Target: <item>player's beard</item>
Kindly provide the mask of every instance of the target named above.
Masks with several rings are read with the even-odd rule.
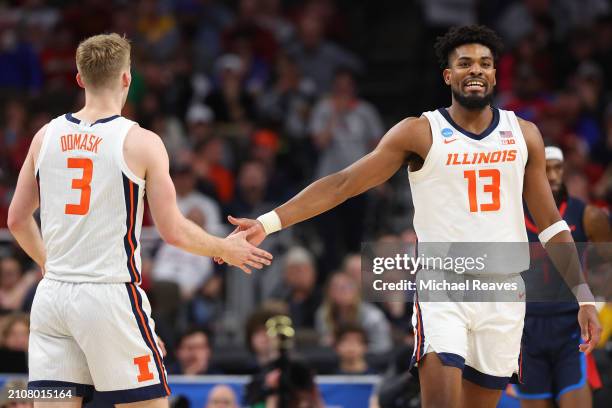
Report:
[[[554,190],[553,192],[553,196],[556,203],[557,207],[559,207],[561,203],[567,199],[568,195],[567,187],[566,187],[564,183],[561,183],[559,189],[555,192]]]
[[[454,100],[466,109],[474,111],[481,110],[490,105],[493,99],[493,93],[491,92],[483,96],[475,95],[465,95],[458,91],[451,89]]]

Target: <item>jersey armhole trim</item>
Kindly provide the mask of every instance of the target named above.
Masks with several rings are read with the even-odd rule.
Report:
[[[519,141],[520,146],[518,150],[523,160],[524,167],[527,165],[528,157],[528,150],[524,135],[521,128],[518,118],[513,111],[506,111],[509,118],[508,118],[511,123],[511,126],[516,128],[517,134],[520,134]]]
[[[54,121],[52,121],[48,123],[43,135],[43,139],[42,141],[40,150],[37,159],[35,163],[34,171],[34,175],[36,178],[36,176],[39,172],[40,166],[47,149],[49,138],[50,129],[52,126]]]
[[[141,187],[145,187],[145,180],[135,175],[129,167],[125,159],[123,152],[123,148],[128,135],[131,130],[137,123],[135,122],[131,122],[123,135],[123,138],[119,144],[118,149],[119,163],[122,171],[129,179],[137,184]]]
[[[408,174],[409,180],[415,181],[419,181],[430,172],[434,165],[434,162],[438,155],[439,151],[434,135],[434,126],[435,116],[430,112],[424,112],[423,115],[428,119],[430,130],[431,141],[431,145],[429,150],[426,156],[423,160],[423,166],[418,170],[414,171],[410,171],[408,166]]]

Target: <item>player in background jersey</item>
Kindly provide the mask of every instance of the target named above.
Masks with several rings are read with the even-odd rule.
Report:
[[[580,337],[580,328],[575,316],[579,306],[576,302],[555,302],[552,298],[546,302],[527,302],[523,342],[523,383],[515,385],[515,393],[521,400],[522,408],[538,408],[553,407],[553,399],[560,408],[587,407],[592,406],[591,388],[594,384],[586,378],[598,377],[593,361],[587,362],[592,356],[579,353]],[[609,243],[612,239],[608,216],[600,209],[569,195],[563,181],[563,152],[557,147],[549,146],[545,148],[546,172],[553,195],[561,216],[569,224],[573,238],[577,242]],[[547,275],[548,286],[553,286],[553,292],[558,292],[563,286],[558,275],[551,271],[553,267],[545,257],[541,262],[537,262],[539,271],[529,271],[536,274],[535,279],[539,280],[543,274]],[[537,242],[538,230],[528,212],[525,217],[529,241]],[[609,253],[599,250],[601,256],[610,257]],[[596,249],[604,249],[602,244]],[[589,373],[588,366],[593,367]],[[532,262],[532,268],[537,267]]]
[[[96,388],[106,406],[137,407],[167,407],[170,392],[148,300],[140,286],[140,234],[145,186],[150,209],[161,237],[167,242],[189,252],[203,256],[220,256],[247,272],[271,263],[271,255],[247,242],[245,233],[223,239],[210,235],[183,216],[177,206],[175,189],[169,174],[169,159],[162,141],[157,135],[120,116],[130,85],[130,43],[116,34],[89,37],[79,45],[76,55],[78,85],[85,89],[85,106],[78,112],[57,117],[36,133],[19,176],[14,197],[9,208],[8,225],[19,244],[43,270],[44,278],[38,286],[31,313],[31,330],[29,348],[29,388],[66,387],[76,390],[76,397],[61,402],[61,407],[80,407]],[[37,225],[32,213],[40,206],[41,230]],[[57,401],[48,402],[36,401],[35,407],[57,406]]]
[[[269,234],[320,214],[361,193],[388,180],[402,165],[408,165],[415,212],[414,224],[419,242],[527,242],[521,201],[524,197],[541,234],[542,242],[574,244],[569,229],[562,223],[546,178],[544,148],[540,132],[533,123],[519,119],[511,112],[498,110],[490,105],[495,84],[495,65],[502,43],[494,32],[484,26],[466,26],[452,29],[436,43],[436,50],[442,66],[444,82],[451,88],[452,102],[450,107],[403,120],[390,129],[373,151],[347,168],[314,182],[286,203],[254,220],[230,218],[237,231],[248,231],[251,243],[258,244]],[[417,357],[423,407],[495,407],[511,375],[517,371],[524,315],[524,303],[510,302],[505,304],[429,302],[421,304],[415,314],[420,317],[415,328],[417,335]],[[580,307],[578,316],[584,340],[583,351],[590,351],[598,341],[601,329],[593,302]],[[573,263],[575,289],[583,288],[584,300],[592,301],[592,296],[579,270],[579,265]],[[483,330],[473,329],[484,319]],[[514,139],[513,145],[501,139]]]

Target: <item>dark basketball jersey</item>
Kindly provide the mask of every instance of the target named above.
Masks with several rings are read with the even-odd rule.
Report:
[[[578,305],[576,301],[566,301],[573,298],[571,292],[544,251],[532,246],[531,268],[523,274],[526,283],[528,296],[527,297],[528,302],[526,311],[527,315],[536,315],[557,314],[578,311]],[[561,217],[566,221],[570,228],[572,236],[575,242],[587,242],[588,240],[583,223],[583,218],[586,205],[582,200],[567,196],[558,207]],[[529,242],[539,242],[538,234],[539,232],[527,209],[525,207],[525,221]],[[529,302],[531,288],[538,291],[537,295],[532,293],[531,298],[546,299],[548,301]],[[584,244],[579,249],[579,258],[584,261]],[[554,300],[565,300],[556,302]]]

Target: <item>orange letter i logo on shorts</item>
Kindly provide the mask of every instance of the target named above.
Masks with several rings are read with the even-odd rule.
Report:
[[[151,360],[151,355],[144,355],[134,358],[133,363],[138,366],[139,373],[137,378],[138,382],[142,382],[154,379],[153,373],[149,369],[149,364]]]

